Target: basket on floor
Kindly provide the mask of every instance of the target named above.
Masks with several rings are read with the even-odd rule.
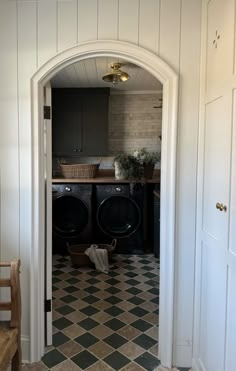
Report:
[[[92,178],[96,177],[97,172],[100,164],[99,163],[93,164],[62,164],[61,162],[60,166],[62,174],[65,178]]]
[[[80,244],[76,245],[67,245],[68,251],[70,255],[72,264],[74,266],[80,267],[83,266],[92,266],[93,264],[87,255],[84,253],[86,249],[90,247],[92,245],[90,244]],[[116,246],[117,240],[113,239],[110,245],[108,244],[97,244],[98,248],[102,249],[106,249],[108,254],[108,259],[110,262],[112,258],[112,254],[114,251]]]

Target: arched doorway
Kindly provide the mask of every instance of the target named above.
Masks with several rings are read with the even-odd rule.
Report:
[[[45,235],[45,199],[44,190],[45,186],[44,167],[44,150],[43,115],[43,88],[47,83],[59,70],[72,63],[84,59],[102,56],[108,56],[125,59],[136,64],[149,72],[163,84],[163,100],[162,137],[162,163],[161,184],[162,193],[161,198],[161,260],[160,273],[161,277],[160,286],[160,329],[159,333],[160,347],[159,351],[161,363],[167,367],[171,367],[172,363],[174,292],[174,262],[175,240],[175,180],[176,158],[177,108],[178,86],[178,78],[176,73],[159,57],[143,48],[131,44],[118,41],[96,41],[78,45],[59,54],[54,57],[41,67],[33,77],[31,82],[32,90],[32,159],[33,179],[32,192],[33,196],[32,209],[32,237],[31,276],[31,293],[30,297],[31,307],[31,358],[35,360],[40,358],[44,351],[44,289],[45,259],[44,253]]]

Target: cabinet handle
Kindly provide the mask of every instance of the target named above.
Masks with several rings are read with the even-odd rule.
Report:
[[[80,149],[76,148],[75,147],[74,152],[78,153],[76,152],[80,152],[83,151],[79,148]]]
[[[226,212],[227,210],[227,206],[222,204],[222,203],[217,202],[216,205],[216,209],[220,210],[218,211],[222,211]]]

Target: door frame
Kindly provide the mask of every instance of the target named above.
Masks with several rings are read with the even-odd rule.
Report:
[[[44,151],[43,130],[43,87],[55,74],[65,67],[78,61],[90,58],[107,56],[117,58],[122,58],[141,67],[149,72],[163,84],[162,146],[161,175],[161,226],[160,249],[160,304],[159,337],[160,341],[159,356],[162,366],[172,367],[173,351],[174,289],[175,263],[175,217],[176,195],[176,163],[178,95],[178,76],[169,65],[155,54],[139,46],[125,42],[117,41],[96,40],[77,45],[56,55],[44,64],[34,75],[31,80],[32,135],[32,239],[30,293],[30,309],[31,316],[30,321],[31,325],[30,334],[30,351],[32,360],[39,360],[44,353],[44,289],[45,269],[44,265],[45,225],[45,186],[43,156]]]

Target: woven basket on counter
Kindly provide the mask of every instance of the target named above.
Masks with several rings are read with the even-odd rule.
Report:
[[[61,162],[60,166],[62,174],[65,178],[92,178],[96,177],[97,172],[100,164],[62,164]]]

